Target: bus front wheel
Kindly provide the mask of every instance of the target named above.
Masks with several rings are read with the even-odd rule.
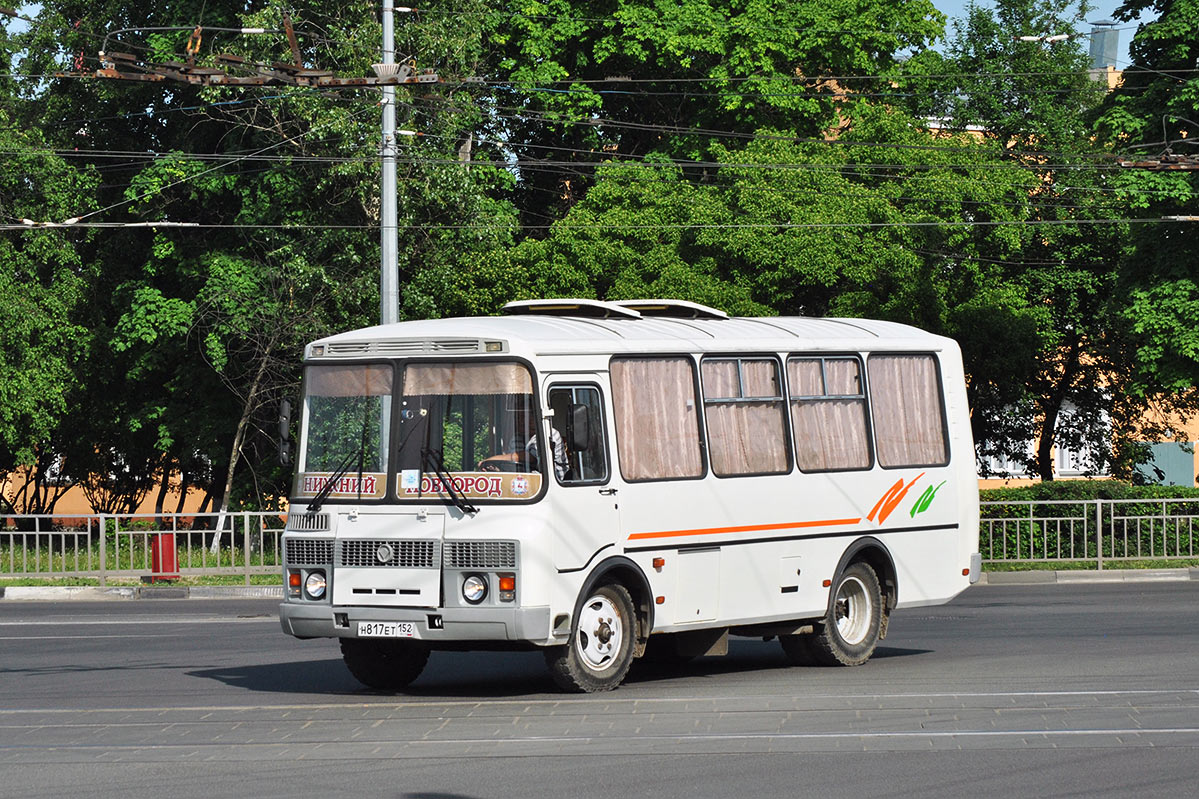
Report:
[[[838,577],[832,589],[833,597],[825,618],[815,625],[815,631],[807,635],[783,636],[780,640],[788,660],[793,663],[812,663],[825,666],[855,666],[866,662],[872,655],[879,641],[883,613],[880,585],[875,571],[865,562],[856,562],[847,567]]]
[[[570,640],[566,645],[548,648],[545,652],[546,661],[555,683],[563,690],[574,692],[600,692],[614,689],[623,681],[633,660],[637,623],[633,601],[627,589],[620,584],[604,584],[593,589],[581,604],[572,625]]]
[[[357,680],[370,688],[378,690],[398,690],[407,686],[420,675],[429,658],[429,650],[427,645],[419,641],[340,638],[340,645],[343,659],[348,669]]]

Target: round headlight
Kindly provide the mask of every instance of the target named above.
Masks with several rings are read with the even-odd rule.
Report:
[[[323,572],[312,572],[308,576],[305,582],[305,590],[308,596],[318,599],[324,595],[327,584],[326,578]]]
[[[482,576],[473,574],[466,577],[463,583],[462,592],[464,598],[468,603],[476,604],[480,602],[486,597],[487,591],[487,584],[485,580]]]

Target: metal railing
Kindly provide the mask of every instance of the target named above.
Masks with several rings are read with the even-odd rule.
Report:
[[[29,578],[47,579],[94,578],[103,586],[112,578],[153,578],[165,563],[182,576],[240,575],[248,585],[252,575],[279,575],[282,565],[281,538],[287,514],[279,512],[242,511],[225,514],[221,544],[214,555],[210,547],[219,518],[217,514],[124,514],[0,516],[0,579]],[[979,547],[985,562],[1095,562],[1100,570],[1108,563],[1199,559],[1199,499],[1131,499],[1115,500],[983,501],[981,507]]]
[[[153,578],[174,573],[183,576],[241,575],[248,586],[252,575],[281,573],[281,538],[287,514],[278,512],[243,511],[225,513],[219,548],[214,553],[210,547],[221,517],[217,514],[156,514],[16,515],[0,517],[0,579],[31,578],[43,579],[94,578],[105,586],[111,578]]]
[[[1199,558],[1199,499],[1097,499],[1093,500],[985,501],[980,503],[980,549],[984,562],[1095,562],[1099,570],[1106,564],[1136,561],[1167,561]]]

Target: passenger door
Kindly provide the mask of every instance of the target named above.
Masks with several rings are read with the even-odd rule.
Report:
[[[561,571],[580,571],[614,546],[619,533],[618,514],[619,493],[613,479],[607,414],[604,409],[604,399],[608,390],[606,376],[590,374],[577,376],[553,375],[547,379],[546,406],[553,414],[551,421],[555,436],[555,445],[560,442],[565,452],[565,469],[547,464],[547,477],[552,484],[548,493],[555,533],[554,564]]]

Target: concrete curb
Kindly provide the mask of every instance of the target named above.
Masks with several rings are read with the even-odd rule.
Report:
[[[1109,569],[1088,571],[1076,570],[1045,570],[1006,572],[982,572],[978,585],[1002,585],[1116,583],[1169,582],[1199,580],[1199,568],[1191,567],[1164,569]]]
[[[0,586],[0,600],[27,601],[94,601],[144,599],[192,599],[283,598],[283,586],[130,586],[108,587],[80,586]]]

